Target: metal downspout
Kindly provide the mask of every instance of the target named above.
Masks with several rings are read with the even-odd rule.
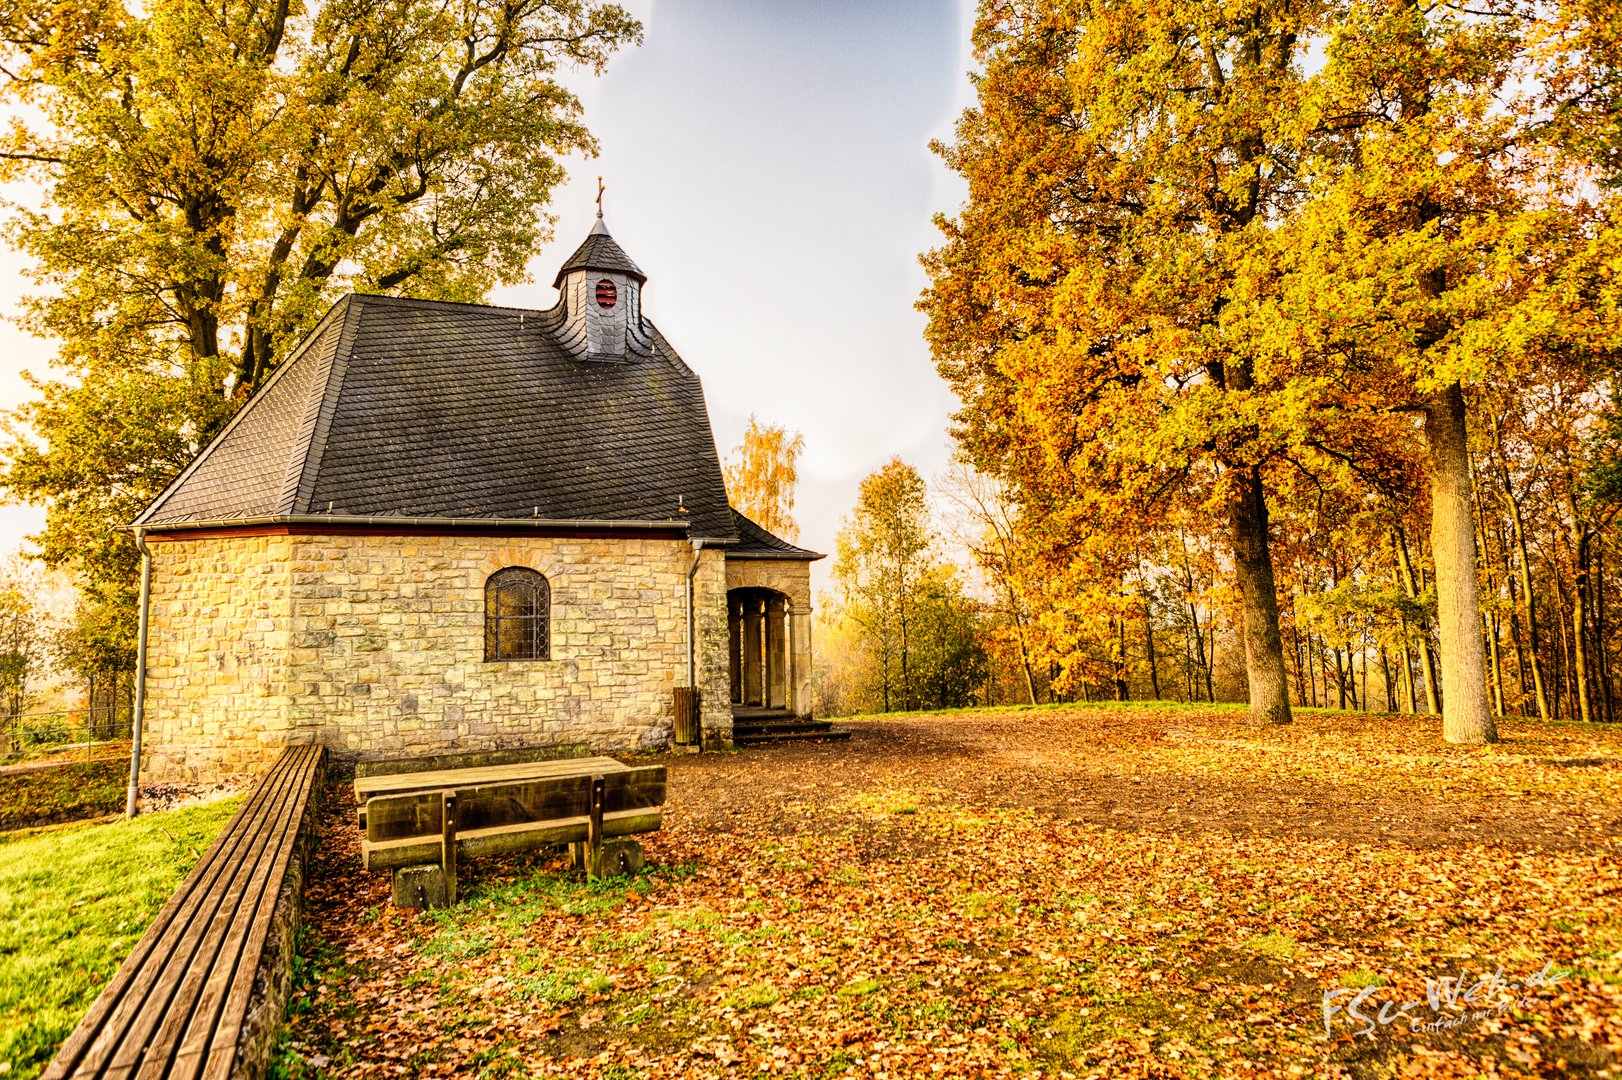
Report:
[[[695,538],[690,541],[693,549],[693,561],[687,574],[686,595],[687,616],[686,621],[688,687],[696,687],[696,621],[694,579],[700,564],[702,550],[705,546],[705,541],[700,538]]]
[[[152,566],[152,553],[146,541],[146,530],[137,528],[133,534],[142,558],[140,591],[136,681],[132,717],[132,748],[126,807],[126,819],[132,819],[138,814],[138,788],[144,715],[150,597]]]

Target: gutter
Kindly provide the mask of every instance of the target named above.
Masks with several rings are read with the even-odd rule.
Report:
[[[135,544],[142,555],[139,603],[139,619],[136,680],[132,714],[132,747],[125,816],[130,820],[138,814],[138,789],[146,692],[146,677],[152,568],[152,553],[146,541],[146,529],[134,528]]]
[[[617,530],[675,530],[686,532],[691,524],[687,521],[674,519],[631,521],[627,520],[469,517],[423,517],[387,515],[295,514],[291,515],[265,515],[179,521],[150,524],[140,522],[118,527],[140,533],[280,524],[293,525],[342,525],[385,526],[394,525],[476,529],[489,527],[554,529],[559,528]]]

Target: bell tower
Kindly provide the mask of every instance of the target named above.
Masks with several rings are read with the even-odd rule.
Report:
[[[610,235],[602,215],[602,185],[599,177],[597,218],[586,239],[561,267],[554,282],[566,311],[557,339],[577,358],[590,362],[615,362],[653,354],[652,342],[641,316],[640,301],[646,278]]]

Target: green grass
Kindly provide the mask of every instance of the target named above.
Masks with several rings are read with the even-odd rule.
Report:
[[[1272,931],[1265,934],[1254,936],[1246,941],[1242,946],[1247,952],[1280,962],[1290,960],[1301,954],[1302,950],[1298,942],[1288,935],[1278,931]]]
[[[125,958],[150,921],[241,801],[236,798],[145,816],[135,820],[74,826],[0,838],[0,1070],[9,1069],[7,1080],[36,1076]]]
[[[25,826],[116,813],[124,809],[129,764],[125,759],[102,759],[88,762],[80,761],[27,772],[0,776],[0,829],[13,829]]]

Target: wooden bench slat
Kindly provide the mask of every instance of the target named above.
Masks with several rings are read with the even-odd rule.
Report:
[[[378,795],[439,789],[530,778],[541,778],[560,774],[589,773],[605,774],[630,768],[615,759],[604,757],[556,759],[527,763],[518,763],[470,768],[376,775],[356,778],[353,785],[357,800],[363,802]]]
[[[547,844],[579,843],[586,841],[589,819],[585,814],[577,817],[505,825],[457,833],[457,858],[509,853]],[[362,840],[364,866],[370,870],[391,870],[440,861],[441,841],[437,835],[432,837],[406,837],[380,841]],[[604,836],[611,838],[658,830],[662,824],[662,809],[636,808],[604,814]]]
[[[144,1055],[135,1072],[136,1080],[157,1080],[162,1077],[192,1078],[201,1062],[198,1050],[190,1058],[183,1056],[190,1033],[204,1030],[203,1047],[212,1039],[219,1019],[217,1005],[238,973],[240,957],[253,922],[259,917],[265,885],[283,847],[289,845],[289,814],[284,811],[266,820],[255,839],[255,844],[238,866],[209,922],[203,928],[192,963],[187,966],[162,1023],[148,1041],[154,1052]],[[290,777],[288,789],[297,797],[299,772]]]
[[[197,1008],[195,1020],[176,1056],[177,1068],[194,1054],[198,1067],[173,1074],[178,1078],[228,1077],[235,1062],[236,1048],[244,1025],[258,967],[270,931],[275,906],[297,845],[300,826],[313,795],[318,756],[312,756],[302,771],[293,806],[281,817],[279,841],[267,872],[257,884],[257,907],[235,954],[229,977],[210,981]]]
[[[590,774],[467,786],[459,784],[442,789],[456,792],[458,833],[509,824],[575,817],[589,809],[593,778]],[[374,797],[367,802],[366,837],[372,841],[434,835],[441,831],[439,791]],[[604,778],[604,809],[613,812],[660,806],[665,801],[666,771],[663,766],[649,766],[607,774]]]

